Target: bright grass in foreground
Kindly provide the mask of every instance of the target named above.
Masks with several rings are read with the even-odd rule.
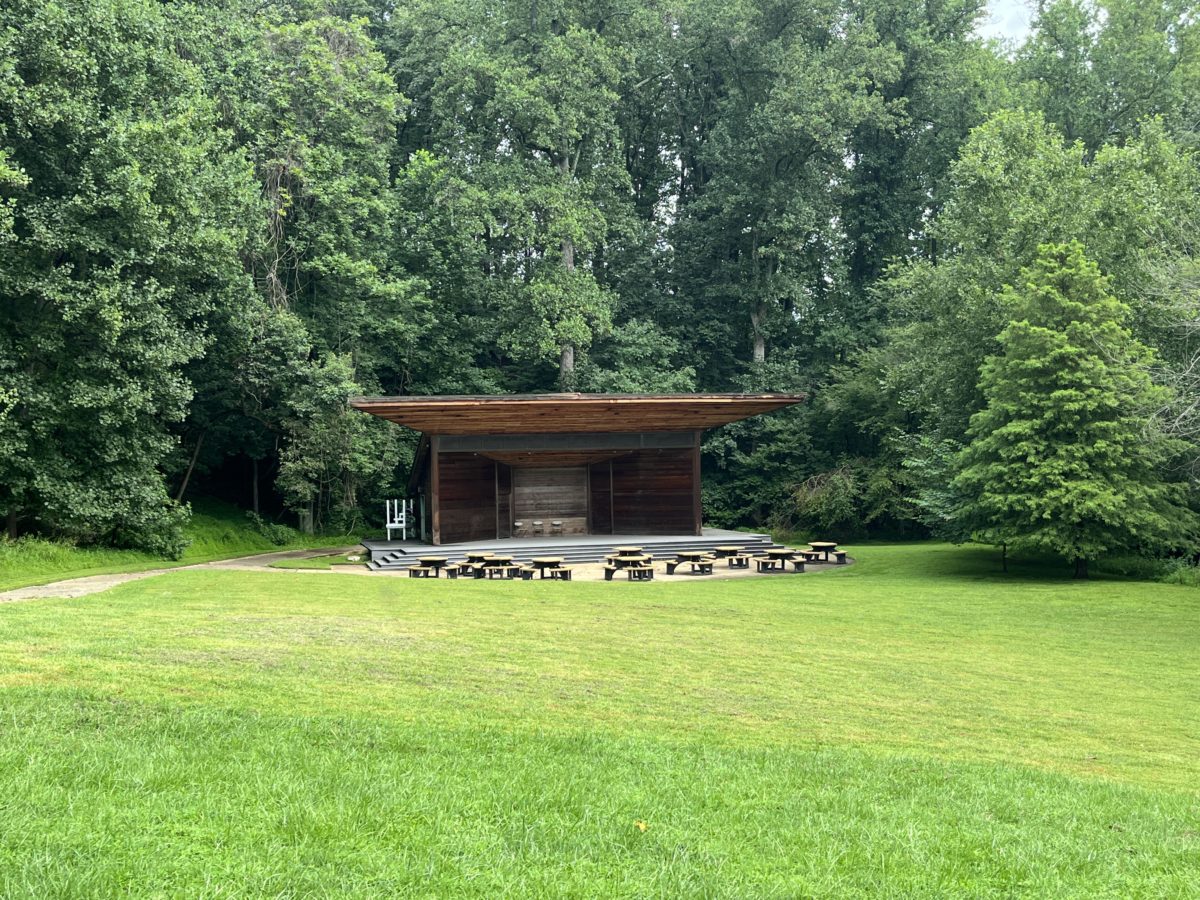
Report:
[[[1073,583],[998,576],[992,557],[975,551],[918,545],[867,549],[853,568],[820,575],[669,584],[433,583],[304,572],[179,572],[78,599],[0,606],[0,895],[40,897],[94,894],[448,896],[1193,896],[1200,892],[1200,591],[1132,582]]]

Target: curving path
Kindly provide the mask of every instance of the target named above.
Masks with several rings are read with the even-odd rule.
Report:
[[[339,552],[338,548],[323,548],[314,550],[281,551],[180,566],[168,567],[128,573],[117,573],[86,576],[45,584],[18,588],[0,593],[0,603],[47,598],[73,598],[97,593],[127,582],[183,570],[196,569],[263,569],[271,571],[284,571],[268,569],[270,565],[281,560],[327,555]]]

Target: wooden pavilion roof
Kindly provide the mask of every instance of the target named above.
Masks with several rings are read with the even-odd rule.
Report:
[[[560,433],[691,431],[710,428],[796,404],[806,399],[804,394],[598,394],[564,393],[556,394],[491,396],[419,396],[359,397],[349,400],[352,407],[428,434],[445,435],[549,434]]]

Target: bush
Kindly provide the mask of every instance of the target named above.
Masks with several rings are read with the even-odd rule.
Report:
[[[249,510],[246,515],[255,531],[264,537],[275,546],[284,546],[299,539],[299,532],[288,526],[277,523],[269,522],[259,515]]]
[[[1095,568],[1105,574],[1116,575],[1138,580],[1200,587],[1200,565],[1187,558],[1175,558],[1169,559],[1135,556],[1113,556],[1098,562]]]
[[[1166,570],[1158,580],[1165,583],[1196,587],[1200,587],[1200,565],[1186,559],[1176,559],[1167,563]]]
[[[848,534],[860,531],[862,522],[859,509],[860,487],[854,471],[848,465],[810,477],[796,488],[793,495],[793,513],[796,525],[803,530],[811,529],[821,533],[834,533]]]

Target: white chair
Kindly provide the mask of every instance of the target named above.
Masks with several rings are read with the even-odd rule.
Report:
[[[392,533],[395,529],[400,531],[402,540],[407,541],[407,530],[411,514],[411,501],[401,500],[385,500],[385,526],[388,541],[392,540]]]

